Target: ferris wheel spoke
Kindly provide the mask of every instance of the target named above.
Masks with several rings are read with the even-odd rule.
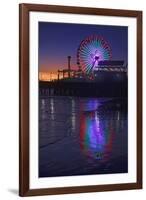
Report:
[[[93,71],[96,65],[96,62],[98,66],[98,60],[107,60],[111,59],[112,55],[111,52],[111,48],[108,43],[102,36],[96,35],[92,35],[82,40],[78,49],[77,56],[77,64],[78,62],[83,72],[89,74]]]

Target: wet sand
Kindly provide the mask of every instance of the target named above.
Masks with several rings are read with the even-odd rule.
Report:
[[[123,105],[123,100],[118,99],[118,100],[106,98],[89,98],[67,97],[50,97],[40,96],[39,105],[39,177],[69,176],[74,175],[100,174],[127,173],[128,166],[127,159],[127,145],[128,141],[127,124],[127,111],[125,107],[125,101]]]

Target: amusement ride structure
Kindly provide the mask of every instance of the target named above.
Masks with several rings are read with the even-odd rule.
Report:
[[[96,67],[98,67],[99,61],[107,60],[111,60],[112,56],[111,49],[109,45],[106,40],[102,37],[97,35],[93,35],[88,37],[83,40],[82,41],[79,46],[77,52],[77,65],[78,65],[80,69],[82,69],[84,73],[89,74],[93,72]]]
[[[93,35],[89,36],[83,40],[81,42],[77,50],[77,63],[78,69],[76,70],[71,69],[71,56],[68,56],[68,69],[58,70],[58,80],[60,79],[60,75],[61,73],[64,80],[66,73],[68,78],[72,79],[76,78],[83,78],[87,80],[94,80],[98,79],[99,76],[103,75],[105,76],[107,72],[111,74],[116,73],[117,75],[121,74],[122,75],[127,75],[127,68],[126,64],[124,67],[124,61],[122,60],[112,60],[112,52],[111,48],[109,44],[102,36],[96,35]]]

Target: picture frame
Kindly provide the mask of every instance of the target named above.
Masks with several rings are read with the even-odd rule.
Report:
[[[49,195],[76,193],[96,192],[107,191],[121,190],[142,189],[142,11],[98,8],[77,7],[63,6],[50,5],[32,4],[20,4],[19,7],[19,135],[19,195],[22,196]],[[119,24],[123,17],[126,20],[131,19],[135,19],[135,33],[136,42],[134,39],[136,46],[135,57],[135,71],[131,77],[136,76],[134,80],[136,79],[135,88],[131,89],[131,90],[135,91],[135,104],[134,104],[136,113],[135,114],[136,125],[135,126],[135,145],[134,149],[136,157],[135,160],[135,173],[136,181],[130,181],[114,183],[107,183],[105,177],[104,182],[96,185],[96,178],[94,183],[92,185],[92,179],[94,175],[91,176],[91,184],[69,185],[61,186],[54,187],[49,186],[43,187],[30,188],[31,176],[31,164],[32,160],[30,155],[32,151],[36,151],[36,149],[32,149],[34,147],[31,136],[33,130],[39,129],[37,125],[35,129],[31,128],[30,111],[32,104],[30,103],[31,99],[31,94],[30,90],[32,82],[31,79],[34,80],[33,75],[31,71],[32,66],[31,59],[32,50],[30,48],[32,41],[33,36],[30,30],[33,23],[30,20],[30,13],[36,13],[35,18],[38,13],[46,13],[44,14],[52,13],[57,15],[62,14],[70,16],[71,18],[75,15],[82,16],[87,18],[94,17],[102,17],[106,16],[108,18],[115,17]],[[60,181],[60,186],[66,181],[62,178]],[[35,54],[38,60],[38,50],[37,48]],[[34,115],[39,112],[37,110],[33,110]],[[71,182],[75,177],[70,177]],[[131,117],[133,112],[128,113]],[[54,179],[54,183],[58,181],[57,179]],[[127,84],[131,85],[130,80]],[[129,55],[131,51],[129,49],[128,53]],[[53,184],[53,179],[51,177],[51,181]],[[82,179],[81,175],[78,180]],[[128,106],[130,106],[129,101],[128,102]],[[37,88],[35,91],[39,90]],[[129,92],[128,97],[129,99]]]

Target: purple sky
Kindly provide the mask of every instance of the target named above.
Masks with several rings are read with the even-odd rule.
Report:
[[[113,26],[95,25],[73,24],[61,23],[39,22],[39,71],[56,71],[59,69],[67,68],[67,57],[69,54],[72,58],[71,63],[71,68],[77,68],[77,49],[81,41],[87,37],[91,35],[99,35],[103,36],[109,44],[112,50],[112,60],[124,60],[127,64],[128,54],[128,27],[120,26]]]

